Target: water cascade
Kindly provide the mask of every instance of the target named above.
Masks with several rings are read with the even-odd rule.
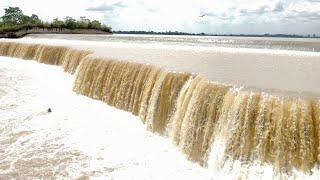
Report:
[[[172,139],[175,144],[186,154],[189,159],[204,166],[209,166],[213,163],[217,166],[222,166],[227,160],[240,161],[244,164],[249,164],[257,161],[262,164],[271,164],[276,172],[284,172],[289,174],[294,168],[307,173],[320,163],[320,100],[311,100],[282,96],[276,96],[261,92],[241,91],[231,86],[207,81],[198,75],[189,73],[174,72],[150,65],[127,61],[120,61],[95,57],[88,51],[75,50],[71,48],[36,44],[26,44],[7,42],[1,42],[0,47],[0,55],[28,59],[33,59],[41,63],[62,66],[64,70],[72,74],[77,71],[73,90],[79,94],[103,101],[110,105],[123,110],[131,112],[139,117],[149,130]],[[220,154],[212,154],[218,150]]]
[[[46,64],[62,66],[66,72],[74,74],[77,68],[80,63],[87,55],[91,54],[91,52],[82,50],[76,50],[71,48],[58,46],[54,46],[37,44],[29,44],[9,42],[0,42],[0,56],[7,56],[12,57],[29,60],[33,59],[41,63],[45,63]]]

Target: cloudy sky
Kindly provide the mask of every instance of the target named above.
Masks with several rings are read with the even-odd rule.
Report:
[[[239,33],[252,34],[275,33],[316,34],[320,34],[320,0],[219,0],[0,0],[0,9],[10,6],[18,6],[23,10],[25,14],[38,14],[42,19],[51,20],[56,17],[61,18],[68,16],[76,17],[85,16],[91,19],[97,19],[113,27],[114,30],[136,30],[173,31],[219,33]],[[0,14],[4,14],[1,9]]]

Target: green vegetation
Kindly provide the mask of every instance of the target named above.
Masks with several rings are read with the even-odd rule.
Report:
[[[30,16],[24,15],[22,11],[19,7],[8,7],[10,8],[5,8],[5,13],[0,19],[0,34],[3,34],[9,32],[14,32],[25,29],[25,30],[35,28],[35,27],[40,28],[53,28],[80,29],[94,29],[103,31],[107,32],[111,32],[111,27],[109,27],[96,20],[91,21],[85,17],[80,17],[80,19],[78,20],[68,16],[62,20],[61,20],[57,18],[55,19],[51,22],[46,22],[41,20],[37,15],[33,14]]]

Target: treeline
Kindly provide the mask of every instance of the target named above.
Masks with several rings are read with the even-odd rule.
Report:
[[[199,33],[190,33],[175,31],[158,32],[152,31],[113,31],[114,34],[144,34],[149,35],[147,34],[154,35],[181,35],[200,36],[224,36],[243,37],[277,37],[296,38],[319,38],[320,36],[314,35],[316,34],[310,35],[305,35],[287,34],[215,34]]]
[[[118,34],[145,34],[162,35],[207,35],[209,34],[201,33],[190,33],[175,31],[158,32],[152,31],[113,31],[113,33]]]
[[[8,7],[10,8],[5,8],[5,13],[0,19],[0,34],[18,31],[22,29],[28,29],[36,27],[39,28],[53,28],[82,29],[94,29],[103,31],[107,32],[111,32],[111,27],[107,26],[96,20],[91,21],[85,17],[80,17],[80,19],[78,20],[68,16],[62,20],[57,18],[55,19],[51,22],[46,22],[41,20],[38,16],[38,15],[33,14],[30,16],[24,15],[22,11],[19,7]]]

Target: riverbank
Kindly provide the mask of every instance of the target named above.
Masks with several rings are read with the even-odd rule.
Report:
[[[62,28],[44,28],[34,27],[32,28],[23,28],[20,30],[12,32],[8,32],[3,34],[0,34],[0,38],[20,38],[25,36],[29,34],[113,34],[110,32],[94,29],[82,29],[78,28],[74,29]]]

